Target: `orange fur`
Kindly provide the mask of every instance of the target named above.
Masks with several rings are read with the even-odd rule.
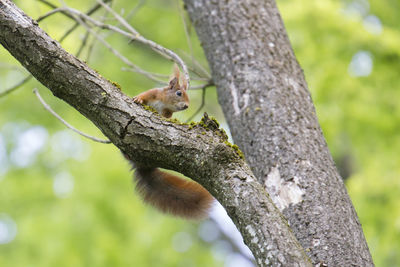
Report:
[[[156,168],[137,168],[135,172],[136,184],[136,189],[137,191],[146,203],[150,204],[162,212],[189,219],[201,219],[207,217],[210,208],[214,200],[210,193],[203,187],[199,184],[193,181],[185,180],[177,176],[164,172],[163,172]]]
[[[174,112],[180,111],[188,108],[189,104],[189,99],[188,95],[186,91],[187,87],[187,83],[185,79],[182,86],[180,83],[179,78],[180,76],[178,67],[174,70],[174,76],[170,80],[168,86],[161,88],[157,88],[151,89],[140,94],[134,97],[134,102],[151,106],[158,111],[161,115],[165,117],[170,118]]]

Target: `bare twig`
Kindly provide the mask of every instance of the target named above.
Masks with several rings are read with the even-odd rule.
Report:
[[[62,37],[58,40],[60,43],[76,29],[79,25],[79,24],[77,21],[71,28],[66,31]],[[89,16],[96,12],[101,6],[100,4],[96,4],[85,13]],[[45,0],[37,0],[40,2],[52,8],[53,8],[53,10],[57,9],[57,6]],[[52,15],[58,12],[51,12],[50,10],[50,12],[42,16],[37,19],[37,22],[39,22]],[[74,18],[66,12],[60,12],[62,13],[66,16],[73,20],[74,20]],[[107,3],[111,1],[112,0],[104,0],[105,3]]]
[[[214,85],[212,83],[208,83],[208,84],[203,85],[202,90],[202,101],[200,106],[199,107],[192,116],[189,117],[186,121],[186,123],[190,122],[201,110],[204,107],[205,103],[205,96],[207,87],[212,86],[210,85]]]
[[[133,15],[137,13],[140,8],[144,5],[145,1],[146,0],[140,0],[137,4],[129,13],[126,17],[126,19],[130,19]]]
[[[75,19],[69,14],[67,14],[69,13],[63,10],[60,10],[60,8],[56,8],[56,6],[54,9],[50,11],[36,19],[37,22],[41,22],[42,20],[46,19],[51,16],[55,14],[60,13],[64,15],[65,16],[66,16],[71,19]],[[39,0],[41,1],[43,0]]]
[[[86,62],[89,62],[90,57],[93,51],[94,47],[96,43],[96,39],[93,39],[89,46],[87,50],[86,58]],[[87,32],[89,32],[88,30]]]
[[[86,31],[85,35],[82,40],[82,42],[76,54],[76,57],[79,57],[83,50],[87,44],[88,38],[89,40],[89,35],[90,35],[89,31]]]
[[[32,75],[29,75],[26,77],[18,83],[15,85],[1,92],[0,93],[0,97],[2,97],[10,93],[19,88],[24,84],[29,81],[32,77]]]
[[[176,2],[178,7],[179,12],[183,25],[185,35],[189,49],[190,53],[190,58],[193,65],[194,57],[194,56],[192,44],[188,29],[186,20],[185,19],[184,15],[185,13],[183,12],[182,5],[181,1],[177,0]]]
[[[127,16],[126,15],[126,20],[129,20],[132,16],[136,14],[141,7],[142,7],[145,2],[145,0],[141,0],[135,5],[137,6],[133,7],[131,11],[130,10]],[[86,58],[86,62],[89,62],[89,59],[94,47],[96,38],[95,40],[94,38],[91,44],[90,44],[88,49]],[[103,22],[107,20],[106,15],[104,15],[104,19],[101,21]],[[153,72],[153,75],[157,76],[162,74],[154,74]],[[106,14],[109,13],[107,10]],[[99,32],[100,28],[98,31],[95,32]],[[118,23],[117,25],[119,25]],[[168,75],[167,77],[169,77]]]
[[[65,13],[70,15],[83,26],[98,40],[112,52],[112,53],[119,58],[136,72],[141,74],[158,83],[163,84],[166,82],[161,80],[156,77],[151,73],[144,70],[134,64],[128,59],[115,49],[102,37],[90,28],[87,22],[89,22],[95,26],[103,29],[107,29],[113,31],[131,39],[134,38],[132,34],[122,30],[119,28],[112,25],[106,24],[96,20],[78,11],[71,8],[65,7],[61,7],[63,8],[58,8],[51,11],[48,13],[54,14],[58,12]]]
[[[193,86],[189,89],[194,90],[203,89],[209,87],[214,86],[213,80],[210,79],[209,81],[208,79],[206,83],[194,86]]]
[[[93,51],[94,47],[96,43],[96,38],[93,38],[91,44],[88,46],[86,58],[86,62],[89,62],[89,59]],[[105,11],[105,14],[101,17],[101,21],[104,22],[106,19],[106,17],[109,12],[107,11]],[[89,39],[90,35],[90,31],[86,30],[86,32],[85,36],[87,36],[87,37],[86,43]],[[96,33],[98,33],[102,30],[100,29],[101,28],[97,29]],[[76,21],[77,24],[80,25],[79,21]],[[82,46],[82,48],[87,45],[86,44]]]
[[[191,71],[199,77],[202,77],[207,79],[211,79],[211,74],[195,59],[193,59],[191,60],[193,65],[190,69]],[[184,50],[183,53],[187,58],[191,58],[191,56],[187,53]],[[197,70],[199,70],[203,73],[198,73],[200,72]]]
[[[152,41],[145,38],[137,31],[125,20],[117,13],[111,8],[102,1],[101,0],[97,0],[98,4],[99,3],[113,15],[130,33],[128,37],[134,40],[136,40],[150,47],[155,51],[166,58],[174,61],[181,67],[188,85],[188,89],[190,86],[190,79],[187,67],[183,60],[174,52]]]
[[[59,12],[66,14],[71,17],[86,28],[94,36],[101,42],[115,55],[134,70],[139,73],[161,84],[165,84],[165,81],[159,79],[149,72],[146,71],[134,64],[121,54],[109,44],[99,35],[90,29],[88,22],[99,28],[113,31],[130,39],[138,41],[150,47],[161,55],[169,59],[174,61],[181,67],[189,86],[190,80],[187,67],[181,58],[176,54],[170,50],[165,48],[158,44],[141,36],[128,22],[102,1],[98,1],[101,5],[115,17],[122,26],[129,30],[129,33],[115,26],[98,21],[83,13],[74,9],[67,7],[62,7],[54,9],[40,18],[42,19]]]
[[[10,93],[19,88],[24,84],[29,81],[32,77],[32,75],[29,75],[12,87],[3,91],[4,92],[0,92],[0,97],[2,97]],[[43,3],[52,8],[56,9],[57,7],[51,3],[45,0],[38,0],[38,1]],[[37,19],[38,22],[47,18],[56,12],[51,12]],[[97,5],[88,11],[87,14],[91,14],[101,7],[98,3]],[[84,39],[82,44],[77,53],[78,57],[80,53],[84,46],[85,46],[86,40],[88,36],[86,35]],[[76,27],[72,27],[71,29],[66,32],[60,40],[62,43],[62,39],[68,36]],[[73,20],[74,18],[66,13],[62,13]],[[111,0],[106,0],[107,2]],[[79,25],[78,22],[77,25]]]
[[[78,130],[71,125],[67,122],[60,116],[54,111],[51,108],[43,99],[36,88],[34,88],[33,91],[39,100],[45,108],[47,110],[54,116],[59,120],[66,126],[70,129],[79,134],[93,141],[106,144],[112,143],[110,142],[112,141],[99,139],[98,138],[88,135]]]
[[[163,74],[152,72],[146,72],[154,76],[162,79],[166,79],[170,78],[170,75]],[[138,72],[135,69],[122,67],[121,70],[121,71],[130,72]]]
[[[59,42],[61,42],[73,31],[79,26],[79,23],[77,22],[60,38]],[[89,16],[96,12],[101,6],[98,4],[97,4],[94,6],[89,10],[85,13]],[[112,0],[105,0],[103,1],[107,3],[111,1]]]
[[[57,7],[53,4],[45,0],[37,0],[47,5],[52,8],[54,9],[50,11],[44,15],[36,19],[37,22],[39,22],[59,12],[60,12],[64,15],[71,19],[73,19],[73,17],[71,15],[64,11],[59,11]]]
[[[157,78],[153,73],[148,72],[139,67],[133,63],[127,58],[121,54],[118,50],[115,49],[102,37],[94,31],[83,21],[78,18],[76,18],[77,20],[81,22],[84,27],[99,41],[106,47],[116,56],[133,70],[136,72],[141,74],[158,83],[163,84],[165,83],[165,81]],[[98,22],[102,25],[103,23]]]

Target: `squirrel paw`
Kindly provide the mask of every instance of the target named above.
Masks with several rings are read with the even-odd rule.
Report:
[[[136,96],[136,97],[133,98],[133,101],[136,103],[143,104],[143,99],[140,98]]]

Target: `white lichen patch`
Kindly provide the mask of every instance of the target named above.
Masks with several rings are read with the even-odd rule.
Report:
[[[249,103],[249,99],[250,97],[248,93],[246,93],[242,95],[242,100],[243,104],[241,108],[241,112],[242,111],[246,108],[247,108]]]
[[[299,178],[295,176],[292,180],[286,181],[281,178],[278,166],[275,166],[267,176],[267,178],[265,181],[265,186],[267,191],[272,199],[274,203],[281,212],[291,204],[296,204],[302,201],[302,198],[305,193],[303,189],[300,188],[299,183]]]
[[[232,103],[236,117],[237,116],[240,114],[239,102],[238,95],[238,90],[233,82],[232,81],[229,85],[229,88],[231,93],[232,99]]]
[[[245,226],[247,227],[245,228],[250,235],[250,236],[254,237],[256,233],[255,229],[250,225],[247,225],[249,226]]]
[[[320,239],[313,239],[312,242],[313,247],[319,246],[320,244]]]
[[[251,225],[247,225],[249,226],[246,226],[245,230],[246,228],[246,230],[252,238],[251,239],[251,243],[258,244],[259,239],[258,238],[256,235],[256,231]]]
[[[294,90],[294,91],[299,92],[301,88],[300,87],[296,79],[295,79],[291,77],[287,76],[286,79],[286,83],[291,86]]]

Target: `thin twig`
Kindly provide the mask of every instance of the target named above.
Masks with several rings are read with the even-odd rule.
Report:
[[[64,11],[59,11],[57,7],[53,4],[45,0],[37,0],[47,5],[52,8],[54,9],[50,11],[44,15],[40,16],[36,21],[39,22],[59,12],[60,12],[64,15],[71,19],[73,19],[73,17],[71,15]]]
[[[178,55],[172,51],[152,41],[145,38],[137,31],[123,18],[111,8],[102,1],[101,0],[97,0],[103,7],[112,13],[115,18],[130,32],[129,36],[131,39],[136,40],[150,47],[155,51],[166,58],[174,61],[181,67],[188,85],[187,88],[190,88],[190,78],[188,70],[186,65],[182,59]]]
[[[7,89],[1,92],[0,93],[0,97],[2,97],[10,93],[19,88],[27,82],[34,76],[31,75],[29,75],[26,77],[18,83],[10,88]]]
[[[72,33],[79,25],[79,24],[77,21],[72,27],[68,29],[58,41],[60,42],[60,43],[64,41],[64,39]],[[85,13],[89,16],[96,12],[101,6],[100,4],[96,4]],[[40,2],[52,8],[53,8],[53,10],[57,9],[57,6],[45,0],[37,0]],[[51,12],[51,11],[46,14],[42,16],[37,19],[37,23],[56,13],[58,12]],[[72,16],[65,12],[60,12],[62,13],[66,16],[73,20],[75,19]],[[105,0],[103,1],[107,3],[111,1],[112,0]]]
[[[96,26],[101,29],[107,29],[112,30],[103,23],[99,21],[93,20],[89,15],[96,11],[102,5],[98,4],[92,8],[85,14],[67,7],[67,6],[57,8],[56,6],[50,3],[45,0],[38,0],[48,5],[54,9],[39,18],[38,21],[40,21],[53,15],[57,13],[61,13],[72,19],[76,21],[77,25],[81,25],[85,27],[95,38],[104,44],[113,54],[119,58],[126,64],[132,68],[135,72],[139,73],[160,84],[165,84],[165,81],[159,79],[155,76],[161,76],[161,74],[154,74],[146,71],[142,69],[123,56],[101,37],[96,33],[90,30],[87,25],[86,20],[88,20]],[[144,1],[143,0],[138,3],[138,5],[129,13],[129,17],[133,15],[140,8]],[[60,40],[60,42],[72,32],[75,28],[75,24],[71,29],[66,32]],[[88,51],[87,60],[88,61],[90,53],[93,48],[94,44],[93,42]],[[85,38],[81,47],[78,51],[78,55],[80,54],[82,49],[85,44]],[[77,19],[73,14],[75,14],[83,19]],[[117,31],[113,31],[120,34],[122,34]],[[129,33],[126,33],[125,36],[129,35]],[[129,38],[133,38],[130,35]],[[109,0],[105,2],[109,2]]]
[[[94,49],[94,47],[96,43],[96,39],[92,39],[92,40],[89,46],[88,47],[86,55],[86,62],[89,62],[90,58],[91,55]],[[100,30],[99,28],[98,30]],[[87,32],[89,32],[88,30]]]
[[[36,19],[37,22],[41,22],[42,20],[46,19],[51,16],[60,12],[62,14],[65,16],[66,16],[71,19],[74,19],[71,15],[66,12],[67,11],[60,10],[60,8],[54,8],[54,9],[50,11]]]
[[[99,35],[92,30],[87,23],[88,22],[92,23],[93,25],[102,29],[110,30],[129,38],[130,39],[137,40],[149,46],[160,54],[169,59],[173,59],[175,61],[181,66],[183,71],[185,74],[185,79],[187,79],[188,75],[186,66],[180,58],[176,54],[169,50],[153,42],[142,37],[137,33],[137,35],[132,34],[112,25],[103,23],[92,18],[81,12],[71,8],[65,7],[60,7],[62,8],[57,8],[51,11],[42,17],[48,17],[49,14],[54,14],[58,12],[65,13],[69,14],[71,16],[83,26],[116,56],[138,73],[139,73],[158,83],[163,84],[166,82],[159,79],[150,73],[142,69],[133,63],[121,54],[115,49]],[[129,25],[126,21],[106,5],[105,6],[112,12],[118,16],[121,24]],[[131,26],[132,32],[137,32],[132,28]]]
[[[105,140],[99,139],[95,137],[88,135],[78,130],[71,125],[67,122],[60,116],[54,111],[51,108],[42,98],[36,88],[34,88],[33,91],[39,100],[45,108],[47,110],[54,116],[59,120],[67,127],[77,133],[93,141],[101,143],[108,144],[112,142],[109,140]]]
[[[86,32],[82,40],[82,42],[75,56],[78,57],[79,57],[86,45],[90,35],[89,31],[86,31]]]
[[[156,76],[151,73],[144,70],[133,63],[127,58],[121,54],[118,50],[114,49],[107,41],[89,27],[86,23],[82,21],[78,18],[75,18],[80,21],[81,21],[82,25],[83,26],[98,40],[106,47],[116,56],[126,64],[133,70],[136,72],[141,74],[158,83],[163,84],[165,83],[165,81],[157,78]]]
[[[136,6],[131,9],[126,17],[126,20],[128,20],[135,15],[145,2],[145,0],[140,0],[136,5]],[[93,50],[95,44],[96,44],[95,40],[97,39],[93,39],[92,43],[89,46],[86,57],[86,62],[89,62],[89,59]],[[104,23],[107,19],[106,15],[110,12],[107,11],[106,12],[104,15],[102,20],[100,20]],[[153,72],[153,75],[157,76],[162,74],[154,74]],[[95,32],[98,32],[102,29],[100,28]],[[119,26],[119,24],[118,24],[115,26]],[[107,35],[104,37],[108,37]],[[110,35],[112,33],[111,31]],[[169,77],[168,75],[167,77]]]
[[[186,21],[184,15],[185,13],[183,12],[182,5],[181,1],[177,0],[176,2],[178,7],[179,12],[183,25],[185,35],[187,43],[189,48],[190,54],[191,57],[190,58],[193,65],[194,57],[194,56],[192,44],[188,29]]]
[[[162,79],[166,79],[170,78],[170,75],[163,74],[152,72],[146,72],[156,77],[158,77]],[[122,67],[121,70],[121,71],[130,72],[136,72],[136,70],[135,69]]]
[[[136,5],[128,14],[126,17],[126,20],[129,20],[133,15],[137,13],[140,8],[144,5],[145,1],[146,0],[140,0]]]
[[[86,62],[89,62],[89,59],[94,49],[94,47],[96,43],[96,38],[93,38],[91,44],[88,46],[86,58]],[[109,12],[107,11],[105,11],[105,14],[101,17],[101,21],[104,22],[106,19],[106,17]],[[86,30],[86,35],[88,35],[88,37],[87,39],[89,40],[90,31]],[[96,32],[97,33],[99,33],[101,30],[99,27]],[[75,22],[79,25],[81,24],[77,21]]]
[[[202,77],[209,79],[211,78],[211,74],[195,59],[192,60],[193,65],[190,69],[191,71],[197,75],[197,76]],[[192,57],[187,53],[188,52],[182,51],[185,57],[190,58]],[[197,67],[202,73],[201,75],[196,68]]]
[[[61,7],[63,8],[58,8],[51,11],[52,14],[59,12],[65,13],[66,12],[70,14],[77,21],[83,26],[97,39],[105,46],[116,56],[138,73],[139,73],[158,83],[163,84],[166,82],[161,80],[156,77],[151,73],[144,70],[134,64],[115,49],[106,41],[99,35],[88,26],[87,22],[93,23],[91,24],[102,29],[107,29],[115,32],[132,39],[133,35],[114,26],[107,24],[105,24],[90,17],[78,11],[71,8],[65,7]]]
[[[213,80],[209,80],[205,83],[200,85],[193,86],[189,89],[192,90],[196,90],[203,89],[209,87],[214,86]]]
[[[79,23],[77,21],[60,39],[59,41],[60,43],[73,31],[79,26]],[[91,9],[86,12],[86,15],[90,16],[91,15],[97,11],[97,10],[102,7],[98,4],[97,4],[91,8]],[[105,0],[106,3],[110,2],[112,0]]]
[[[205,100],[206,90],[208,86],[212,86],[208,84],[207,84],[203,86],[202,91],[202,100],[201,104],[198,109],[197,109],[193,115],[186,120],[186,123],[190,122],[201,110],[204,106],[205,104]]]

